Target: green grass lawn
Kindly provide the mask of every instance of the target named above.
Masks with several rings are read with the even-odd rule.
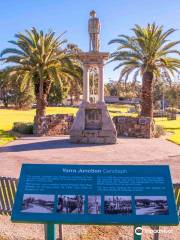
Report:
[[[16,138],[8,131],[11,131],[14,122],[33,122],[33,121],[35,114],[35,109],[34,109],[27,111],[23,111],[8,109],[0,109],[0,145],[3,145]],[[156,118],[156,124],[161,125],[163,126],[166,131],[171,132],[174,134],[167,138],[169,140],[176,143],[176,144],[180,144],[180,117],[178,117],[177,120],[169,121],[165,118]],[[136,114],[128,113],[127,112],[130,107],[130,106],[126,105],[122,106],[118,105],[108,105],[108,110],[110,111],[110,115],[113,117],[114,116],[121,115],[136,116]],[[47,107],[47,114],[64,114],[66,113],[75,115],[78,109],[79,108],[71,107]]]
[[[0,129],[6,131],[8,131],[12,129],[14,121],[15,122],[33,122],[33,121],[35,114],[35,109],[34,109],[27,111],[23,111],[8,109],[0,109]],[[49,114],[65,114],[67,113],[72,114],[76,114],[77,110],[77,108],[69,107],[48,107],[46,113]]]
[[[0,109],[0,146],[4,145],[11,141],[15,139],[15,136],[10,132],[13,126],[13,123],[16,122],[33,122],[33,121],[35,114],[35,109],[34,109],[27,111],[22,111],[10,109]],[[64,113],[72,114],[76,114],[77,110],[77,108],[71,107],[48,107],[47,110],[47,114],[66,114]]]
[[[156,118],[155,121],[157,125],[159,125],[163,126],[163,127],[167,132],[171,132],[173,134],[167,138],[169,140],[179,145],[180,145],[180,117],[176,117],[178,118],[175,120],[167,120],[167,118]]]
[[[0,130],[0,146],[7,144],[7,143],[16,139],[17,138],[10,133],[6,131],[2,130]]]
[[[110,113],[111,117],[118,116],[134,116],[134,117],[138,115],[135,113],[128,113],[128,110],[133,107],[130,105],[119,105],[109,104],[108,107],[108,109]]]

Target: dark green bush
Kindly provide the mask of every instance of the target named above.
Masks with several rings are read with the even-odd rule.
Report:
[[[27,123],[19,122],[15,122],[12,130],[19,133],[24,134],[33,134],[33,123]]]

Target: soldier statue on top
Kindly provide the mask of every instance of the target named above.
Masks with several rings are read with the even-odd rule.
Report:
[[[90,12],[90,14],[91,18],[89,19],[88,26],[88,30],[90,39],[89,46],[89,50],[94,52],[99,51],[100,45],[99,35],[100,33],[100,23],[99,18],[96,17],[96,13],[94,10]]]

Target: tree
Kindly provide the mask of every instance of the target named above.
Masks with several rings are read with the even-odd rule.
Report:
[[[14,79],[15,77],[16,76],[12,76],[12,79],[10,76],[11,85],[13,90],[12,103],[14,103],[16,109],[27,110],[31,109],[34,102],[35,102],[34,87],[32,82],[31,81],[27,84],[23,84],[22,78],[20,75],[19,78]]]
[[[34,97],[34,90],[33,86],[31,82],[27,85],[28,84],[24,85],[23,86],[22,77],[20,77],[18,78],[13,75],[12,77],[11,75],[11,68],[8,67],[3,69],[0,72],[0,98],[2,101],[5,107],[8,107],[9,104],[14,104],[16,109],[26,110],[31,108],[33,103],[34,103],[35,98]]]
[[[141,116],[149,117],[153,118],[153,85],[155,80],[159,79],[161,75],[161,71],[165,70],[169,75],[174,76],[175,72],[179,73],[180,64],[180,60],[176,58],[171,56],[171,54],[178,55],[179,57],[180,53],[175,47],[180,43],[180,41],[171,41],[167,42],[170,35],[176,31],[172,28],[166,31],[163,30],[163,26],[158,26],[155,24],[149,24],[144,28],[137,25],[132,29],[134,34],[133,36],[121,35],[117,38],[110,41],[109,44],[115,43],[119,44],[117,50],[111,54],[111,61],[117,61],[119,62],[115,69],[122,68],[121,72],[120,79],[125,79],[126,82],[129,76],[133,76],[133,81],[135,82],[140,74],[142,77],[141,112]]]
[[[6,63],[12,63],[16,65],[11,67],[11,74],[17,77],[21,77],[24,85],[29,84],[29,82],[32,82],[34,86],[37,105],[36,112],[34,130],[35,134],[37,134],[41,123],[41,117],[45,116],[45,110],[46,108],[48,95],[51,87],[52,82],[57,82],[61,85],[69,79],[72,79],[75,73],[74,69],[74,65],[77,65],[75,59],[75,55],[67,52],[67,50],[62,48],[67,41],[63,39],[63,33],[58,37],[56,37],[54,32],[50,31],[47,34],[42,31],[38,31],[35,27],[30,30],[25,30],[25,34],[19,33],[15,35],[16,40],[8,41],[16,47],[12,48],[8,48],[2,51],[1,55],[6,57],[1,59]]]
[[[170,106],[171,107],[180,108],[180,84],[175,83],[170,86],[172,87],[166,88],[165,94],[165,97],[167,100]]]
[[[63,86],[65,85],[61,86],[55,83],[53,83],[52,82],[51,87],[48,97],[48,104],[52,105],[56,105],[57,106],[58,104],[62,104],[63,99],[66,97],[67,97],[68,91],[67,87]]]
[[[73,70],[76,77],[72,78],[68,78],[67,84],[68,83],[66,87],[67,87],[71,102],[71,105],[74,105],[74,100],[78,101],[80,98],[81,93],[82,95],[83,81],[83,70],[81,61],[79,59],[79,55],[78,55],[81,50],[77,45],[71,43],[67,45],[67,52],[70,54],[75,54],[76,57],[75,62],[76,60],[76,65],[75,65]]]
[[[2,102],[5,108],[7,108],[9,104],[11,98],[12,92],[12,90],[10,82],[8,77],[7,76],[7,71],[8,73],[7,69],[5,69],[0,71],[0,99]]]
[[[80,98],[81,93],[82,95],[82,87],[83,83],[82,78],[83,74],[82,67],[81,69],[78,65],[77,68],[75,66],[74,70],[76,74],[77,77],[72,78],[68,78],[68,91],[71,101],[71,105],[75,104],[74,103],[74,100],[78,101]]]
[[[66,82],[63,82],[63,85],[62,85],[58,83],[54,82],[51,87],[48,99],[48,103],[53,104],[55,104],[62,103],[63,99],[68,97],[69,94],[71,101],[71,105],[75,104],[74,103],[74,99],[77,100],[79,100],[80,95],[82,92],[83,76],[83,72],[82,68],[81,63],[79,60],[78,53],[81,52],[81,48],[80,50],[77,45],[70,43],[68,43],[66,48],[65,50],[68,54],[76,56],[73,60],[73,68],[71,68],[71,70],[73,73],[73,77],[67,77]]]
[[[125,83],[122,81],[111,81],[105,85],[107,90],[108,90],[108,95],[110,96],[114,96],[125,99],[125,98],[128,99],[136,98],[138,97],[139,99],[140,91],[140,86],[138,82],[134,83]]]

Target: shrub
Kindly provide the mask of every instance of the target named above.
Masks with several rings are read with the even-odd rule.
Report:
[[[12,130],[19,133],[24,134],[33,134],[33,123],[27,123],[19,122],[15,122],[13,126],[13,129]]]
[[[166,108],[166,110],[168,113],[172,113],[176,114],[178,111],[176,108],[170,107],[168,108]]]
[[[163,127],[164,126],[159,125],[155,125],[155,138],[159,138],[161,136],[165,135],[166,133]]]
[[[131,107],[128,111],[128,113],[136,113],[136,111],[135,107]]]
[[[156,117],[167,117],[167,112],[162,110],[154,110],[153,112],[153,116]]]

